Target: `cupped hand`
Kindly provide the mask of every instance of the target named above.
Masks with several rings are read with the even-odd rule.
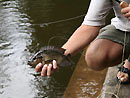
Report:
[[[50,76],[53,71],[59,69],[59,66],[58,68],[57,64],[55,60],[53,60],[51,65],[51,62],[50,64],[46,64],[44,65],[41,63],[40,63],[35,67],[35,71],[38,72],[42,71],[41,72],[41,76],[43,77],[47,75],[48,76]]]
[[[130,20],[130,3],[129,6],[122,9],[121,12],[126,18]]]

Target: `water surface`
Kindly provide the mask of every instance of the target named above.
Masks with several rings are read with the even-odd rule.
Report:
[[[52,40],[51,39],[50,45],[62,46],[66,38],[68,38],[82,22],[83,21],[83,17],[77,18],[72,20],[59,22],[54,22],[57,21],[62,20],[85,14],[87,10],[89,1],[85,0],[0,0],[0,98],[61,98],[69,81],[74,68],[66,68],[59,71],[50,77],[41,77],[35,73],[34,69],[30,67],[27,65],[27,61],[30,56],[36,52],[43,46],[48,45],[48,42],[51,37],[57,36],[61,36],[65,38],[56,38]],[[78,56],[74,58],[75,62],[75,65],[78,58],[80,56]]]
[[[83,18],[84,17],[70,21],[50,24],[46,24],[46,23],[55,21],[69,18],[77,16],[85,13],[85,9],[83,8],[87,8],[85,0],[81,0],[83,1],[82,3],[78,1],[72,0],[19,0],[0,0],[0,98],[59,98],[62,96],[65,89],[72,73],[73,69],[74,68],[65,69],[55,73],[52,77],[44,77],[44,78],[37,75],[34,74],[36,74],[33,68],[31,68],[27,65],[27,61],[30,56],[37,51],[43,46],[48,44],[48,40],[53,36],[62,36],[66,38],[68,38],[72,33],[80,24]],[[65,40],[58,38],[50,42],[51,45],[61,46],[65,41]]]

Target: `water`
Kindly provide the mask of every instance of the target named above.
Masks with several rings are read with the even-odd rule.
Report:
[[[0,98],[59,98],[62,96],[71,75],[74,68],[70,68],[68,72],[67,69],[61,70],[51,77],[47,77],[43,78],[39,76],[35,75],[36,74],[34,70],[27,65],[27,61],[30,55],[31,55],[41,48],[43,45],[47,45],[49,38],[55,35],[69,37],[73,31],[79,24],[82,20],[82,18],[75,20],[67,22],[54,24],[44,25],[43,24],[48,22],[57,20],[64,19],[78,15],[84,14],[85,10],[84,11],[82,10],[86,7],[84,6],[78,6],[79,1],[75,2],[74,0],[69,1],[63,0],[55,1],[57,0],[34,0],[36,1],[28,0],[0,0],[0,55],[0,67],[1,65],[0,72]],[[60,46],[66,41],[62,39],[56,39],[51,44],[55,45]],[[77,12],[73,12],[74,8]],[[57,43],[57,40],[58,40],[59,43]],[[75,9],[76,7],[78,10]]]
[[[29,67],[27,64],[27,61],[30,56],[37,51],[43,46],[48,44],[48,41],[51,37],[56,36],[61,36],[67,38],[68,38],[81,23],[83,21],[83,17],[73,20],[65,22],[56,23],[50,24],[46,24],[46,23],[55,21],[69,18],[84,14],[86,13],[87,6],[89,2],[86,0],[0,0],[0,98],[61,98],[66,87],[69,81],[71,75],[74,69],[74,68],[63,69],[57,72],[53,75],[50,77],[41,77],[35,73],[34,69]],[[54,40],[49,43],[52,45],[60,46],[66,41],[64,40],[59,38],[55,38]],[[78,57],[74,59],[77,61]]]

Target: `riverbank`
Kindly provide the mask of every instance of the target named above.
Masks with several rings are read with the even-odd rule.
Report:
[[[85,62],[84,57],[85,56],[81,56],[74,71],[69,83],[64,94],[63,98],[95,98],[99,95],[103,85],[107,70],[108,69],[106,69],[102,71],[94,71],[88,68]]]
[[[64,94],[63,98],[129,98],[130,90],[130,84],[125,85],[123,84],[119,84],[119,83],[116,78],[117,73],[118,71],[118,67],[122,65],[120,65],[108,68],[108,70],[106,69],[102,71],[94,71],[88,68],[84,60],[84,58],[85,57],[81,56],[73,74],[68,85]]]

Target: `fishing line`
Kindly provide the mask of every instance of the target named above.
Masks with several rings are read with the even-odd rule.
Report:
[[[122,57],[122,64],[123,64],[124,60],[125,49],[126,47],[125,48],[126,44],[126,41],[127,37],[126,39],[127,35],[127,31],[125,31],[124,42],[123,52]],[[121,85],[121,81],[119,80],[116,86],[117,88],[117,92],[114,92],[118,95],[119,95],[119,93]],[[126,30],[127,28],[128,20],[127,19],[126,26]],[[125,71],[123,70],[125,69],[121,69],[121,72]],[[114,90],[116,91],[116,89]],[[122,65],[122,66],[123,66],[123,65]]]
[[[111,98],[113,98],[113,94],[116,98],[120,98],[118,97],[119,95],[121,85],[121,81],[119,80],[116,85],[114,92],[115,93],[109,92],[104,92],[104,94],[111,94],[112,95]],[[124,39],[124,43],[122,57],[122,63],[120,64],[123,64],[124,60],[125,49],[126,43],[126,37],[127,31],[125,31]],[[127,19],[126,26],[126,30],[127,28],[128,20]],[[96,98],[100,98],[100,97],[102,93],[100,93],[100,95]],[[123,72],[123,69],[121,69],[121,72]],[[103,91],[102,90],[102,92],[103,92]]]
[[[59,38],[64,40],[67,41],[68,39],[62,36],[53,36],[49,39],[48,44],[49,47],[51,42],[51,41],[55,39],[55,38]],[[80,53],[84,58],[85,56],[85,52],[87,51],[84,50],[78,53]]]
[[[85,16],[87,14],[81,14],[83,15],[76,16],[74,17],[61,20],[54,21],[45,23],[39,24],[33,24],[36,25],[40,25],[40,27],[48,26],[49,25],[59,23],[69,21],[77,19]]]
[[[54,36],[50,38],[48,42],[48,46],[50,46],[51,41],[55,39],[55,38],[59,38],[64,40],[67,41],[68,39],[64,37],[60,36]],[[85,50],[82,51],[84,52],[79,52],[84,58],[85,56]],[[75,64],[75,62],[71,60],[72,63]]]
[[[114,98],[119,98],[118,95],[115,94],[110,92],[104,92],[104,94],[108,94],[114,96],[116,97]],[[100,95],[96,98],[100,98],[102,93],[100,93]]]
[[[53,36],[49,39],[48,43],[48,47],[49,46],[52,40],[56,38],[59,38],[64,40],[67,41],[68,39],[64,37],[60,36]]]
[[[119,96],[120,88],[121,88],[121,80],[118,81],[115,88],[114,93],[111,93],[111,92],[104,92],[104,93],[106,93],[106,94],[112,94],[111,98],[113,98],[115,96],[116,98],[120,98],[118,97]],[[124,43],[123,44],[124,46],[123,46],[122,61],[121,63],[123,67],[124,58],[125,58],[124,55],[125,55],[125,49],[126,47],[125,46],[126,46],[126,39],[127,39],[127,31],[124,32],[126,34],[124,35]],[[127,25],[128,25],[128,18],[126,22],[126,25],[125,28],[127,30]],[[124,69],[121,69],[121,72],[123,72],[124,71]],[[97,98],[100,98],[100,97],[102,93],[100,93],[100,95]],[[102,92],[103,92],[103,91]]]
[[[116,85],[114,92],[115,93],[109,92],[104,92],[104,94],[111,94],[112,95],[111,98],[113,98],[114,95],[116,98],[120,98],[118,97],[121,85],[121,81],[119,80]],[[126,39],[126,32],[125,30],[124,43],[123,51],[122,60],[122,65],[124,61],[125,48],[126,43],[125,45]],[[100,93],[100,95],[96,98],[100,98],[100,97],[102,93]],[[121,73],[123,70],[122,68]],[[103,92],[103,91],[102,90],[102,92]]]
[[[123,46],[124,44],[123,48],[122,61],[122,67],[123,65],[123,64],[125,57],[124,58],[125,53],[126,43],[127,35],[127,31],[125,31],[124,40]],[[121,80],[119,80],[116,86],[115,91],[116,94],[119,95],[121,84]],[[121,4],[122,2],[122,6],[120,7],[124,8],[129,6],[127,3],[121,0],[116,0]],[[127,18],[125,29],[127,30],[128,20]],[[120,72],[124,72],[124,71],[123,67],[120,71]],[[117,90],[117,91],[116,92],[116,90]]]
[[[87,14],[83,14],[78,16],[77,16],[65,19],[54,21],[40,24],[33,24],[36,25],[40,25],[40,27],[48,26],[49,25],[63,22],[74,20],[85,16]],[[113,8],[111,7],[107,7],[109,8],[104,8],[103,10],[110,8]],[[116,7],[120,7],[118,6],[113,6]]]

